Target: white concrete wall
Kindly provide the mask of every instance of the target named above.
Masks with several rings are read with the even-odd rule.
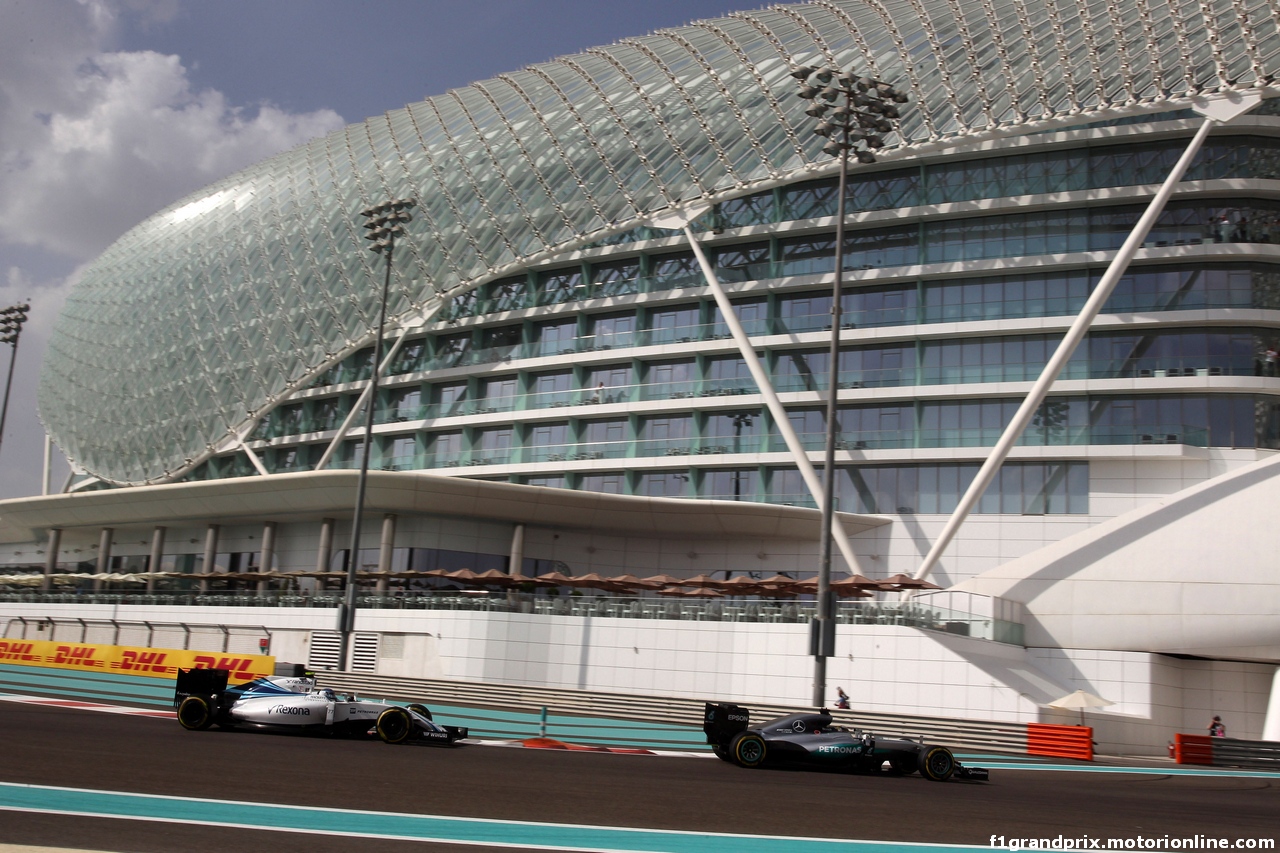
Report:
[[[1176,731],[1200,733],[1214,713],[1222,716],[1232,737],[1260,739],[1275,667],[1259,664],[1183,659],[1146,653],[1021,647],[897,626],[840,626],[835,657],[828,661],[828,693],[843,686],[856,709],[965,719],[1076,724],[1079,712],[1048,709],[1046,703],[1081,688],[1117,704],[1084,714],[1101,752],[1109,754],[1162,754]],[[383,633],[379,674],[546,687],[809,706],[813,665],[807,653],[808,626],[789,623],[734,623],[450,611],[363,610],[358,616],[357,631]],[[0,625],[13,616],[190,622],[267,627],[272,633],[272,652],[278,660],[306,663],[312,631],[332,632],[337,614],[333,610],[293,608],[120,607],[85,605],[0,605]],[[388,634],[404,638],[399,658],[388,655]]]

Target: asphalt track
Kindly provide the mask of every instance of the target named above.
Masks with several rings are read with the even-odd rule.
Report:
[[[1280,833],[1280,774],[1210,776],[999,769],[988,783],[929,783],[917,777],[863,776],[806,771],[747,771],[713,759],[602,754],[478,746],[447,749],[323,738],[218,731],[188,733],[171,721],[0,702],[0,801],[75,810],[103,796],[34,786],[146,795],[118,813],[151,814],[145,821],[7,809],[0,811],[0,844],[157,853],[269,849],[273,853],[347,851],[469,851],[525,848],[734,851],[822,849],[819,838],[987,846],[991,836],[1048,838],[1225,835],[1234,838],[1276,838]],[[443,842],[395,840],[392,836],[411,823]],[[606,828],[670,830],[665,834],[615,833]],[[165,817],[223,823],[219,826],[157,820]],[[314,809],[264,810],[255,803]],[[266,831],[249,826],[292,826],[293,831]],[[727,838],[709,832],[769,838]],[[156,794],[195,800],[156,800]]]

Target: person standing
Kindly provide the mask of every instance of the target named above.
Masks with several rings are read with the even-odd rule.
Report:
[[[836,707],[839,709],[849,709],[850,707],[848,694],[844,691],[842,687],[837,687],[837,696]]]
[[[1225,727],[1221,720],[1220,716],[1215,715],[1208,727],[1209,736],[1214,737],[1226,737]]]

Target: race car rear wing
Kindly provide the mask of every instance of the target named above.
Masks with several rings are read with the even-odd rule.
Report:
[[[735,735],[748,727],[750,715],[749,710],[735,704],[727,703],[705,703],[703,730],[709,744],[727,744]]]
[[[230,672],[225,669],[192,668],[194,669],[179,669],[175,685],[174,708],[178,707],[184,699],[193,695],[210,700],[211,705],[216,707],[219,703],[218,698],[226,691]]]

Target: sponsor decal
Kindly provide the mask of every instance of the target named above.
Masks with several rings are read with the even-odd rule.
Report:
[[[730,713],[726,717],[729,721],[742,722],[749,722],[749,718],[747,715],[735,714]]]
[[[42,640],[27,641],[13,640],[0,640],[0,663],[96,671],[110,670],[128,675],[172,679],[179,668],[222,668],[230,670],[230,681],[236,683],[274,674],[275,657],[252,655],[229,656],[216,653],[186,650],[61,642]]]
[[[311,709],[299,706],[277,705],[267,710],[269,714],[300,716],[311,716]]]
[[[792,724],[791,728],[793,732],[801,733],[805,731],[806,725],[804,721],[800,720],[795,720]]]
[[[36,662],[41,661],[41,656],[35,652],[35,643],[31,642],[11,641],[0,640],[0,661],[17,663]]]
[[[247,657],[232,657],[198,654],[194,658],[194,666],[198,668],[221,669],[229,670],[231,681],[253,678],[256,674],[254,670],[254,659]]]
[[[862,747],[859,745],[821,745],[815,750],[816,754],[825,755],[856,755],[862,753]]]
[[[157,650],[121,649],[119,667],[120,671],[141,674],[159,673],[167,675],[173,672],[173,667],[166,664],[167,653]]]
[[[97,647],[85,645],[57,645],[52,662],[55,665],[68,666],[68,665],[78,668],[105,668],[105,662],[96,657]]]

